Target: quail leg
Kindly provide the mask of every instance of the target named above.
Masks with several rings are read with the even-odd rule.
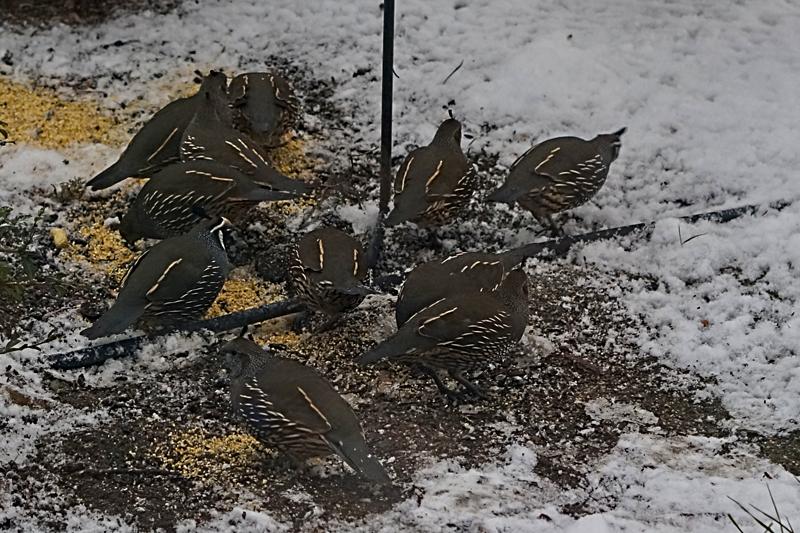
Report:
[[[444,248],[444,244],[438,236],[434,228],[427,228],[426,230],[427,234],[426,239],[426,247],[431,250],[438,252],[442,251]]]
[[[555,238],[560,238],[566,236],[566,235],[561,226],[556,223],[552,215],[547,215],[547,221],[552,231]]]
[[[315,329],[313,333],[320,333],[325,332],[329,330],[338,323],[341,318],[342,314],[336,314],[334,315],[330,315],[327,320]]]
[[[563,229],[557,224],[551,214],[541,213],[542,214],[533,213],[534,216],[539,224],[543,226],[544,228],[543,232],[549,228],[551,235],[555,238],[560,238],[565,236]]]
[[[433,368],[423,365],[418,365],[418,369],[424,374],[428,376],[433,380],[441,394],[446,397],[449,402],[454,402],[460,399],[459,393],[447,387]]]
[[[306,461],[296,456],[284,449],[278,448],[280,452],[273,460],[273,465],[279,469],[297,473],[301,475],[307,472],[308,468]]]
[[[291,325],[292,330],[296,332],[300,332],[309,324],[310,320],[310,311],[304,310],[297,314],[297,316],[292,320]]]
[[[466,388],[466,392],[470,393],[480,399],[486,399],[487,397],[480,387],[479,387],[464,377],[460,372],[450,371],[450,376]]]

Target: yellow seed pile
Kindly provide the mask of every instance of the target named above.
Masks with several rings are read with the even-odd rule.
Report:
[[[118,232],[105,226],[99,216],[94,216],[79,226],[78,233],[87,244],[72,243],[66,251],[70,258],[86,261],[109,276],[117,283],[121,281],[137,254],[130,250],[124,243]]]
[[[314,177],[314,170],[318,163],[316,159],[312,158],[306,154],[306,143],[303,139],[295,138],[291,133],[287,133],[282,136],[281,145],[270,152],[270,160],[277,169],[288,176],[304,179],[310,179]]]
[[[214,303],[207,313],[207,318],[212,318],[226,314],[239,311],[277,301],[285,296],[283,286],[265,282],[248,270],[242,269],[232,271],[222,290]]]
[[[75,143],[101,143],[111,145],[119,145],[125,137],[116,119],[101,112],[95,104],[89,100],[78,100],[70,101],[60,98],[50,89],[41,87],[31,88],[0,77],[0,120],[6,122],[10,140],[20,143],[34,143],[50,148],[62,147]]]
[[[150,450],[150,456],[159,461],[165,468],[175,471],[188,478],[218,484],[236,479],[237,475],[243,473],[255,463],[263,460],[264,448],[255,438],[247,434],[236,433],[223,436],[213,436],[201,428],[194,428],[186,431],[170,433],[163,442],[159,442]]]
[[[274,344],[281,344],[291,348],[298,347],[305,338],[301,335],[288,329],[280,331],[275,328],[271,328],[267,331],[256,331],[254,335],[256,342],[263,344],[269,343]]]

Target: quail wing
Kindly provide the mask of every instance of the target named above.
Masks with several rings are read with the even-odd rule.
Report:
[[[339,394],[326,379],[313,369],[297,362],[283,358],[275,358],[270,365],[269,373],[259,376],[259,388],[267,395],[275,410],[281,413],[290,420],[294,421],[321,435],[329,433],[354,432],[360,433],[360,426],[350,406]]]
[[[593,144],[575,137],[563,137],[546,141],[537,147],[535,152],[542,159],[536,163],[533,169],[534,173],[542,176],[546,176],[554,180],[568,179],[572,176],[591,174],[595,169],[595,164],[602,165],[602,161]],[[566,142],[569,147],[563,147]]]

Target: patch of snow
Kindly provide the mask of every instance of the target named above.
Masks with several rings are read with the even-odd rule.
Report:
[[[796,312],[800,294],[797,267],[800,263],[800,220],[795,209],[788,208],[781,212],[771,212],[726,223],[702,222],[690,225],[673,219],[658,222],[650,241],[637,242],[629,252],[605,241],[585,246],[581,252],[585,260],[608,272],[623,271],[634,278],[625,284],[622,296],[632,313],[642,317],[647,328],[639,332],[639,342],[644,353],[656,356],[659,360],[715,379],[711,389],[720,394],[725,405],[744,426],[755,429],[789,431],[800,427],[800,317]],[[695,234],[699,237],[681,245],[678,228],[684,241]]]

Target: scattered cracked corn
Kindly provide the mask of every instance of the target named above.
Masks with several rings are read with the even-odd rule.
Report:
[[[118,232],[107,227],[100,221],[88,221],[79,227],[78,233],[85,240],[87,244],[74,244],[69,248],[74,257],[83,259],[94,265],[111,277],[117,282],[121,281],[136,256],[124,243]]]
[[[232,272],[215,301],[205,316],[211,318],[267,304],[281,299],[284,295],[284,291],[281,285],[268,283],[246,270],[236,270]]]
[[[270,160],[277,169],[288,176],[307,181],[314,179],[314,171],[319,162],[317,159],[309,157],[306,153],[306,141],[293,137],[289,132],[282,137],[282,145],[270,152]],[[291,201],[271,202],[262,205],[262,209],[288,217],[304,211],[308,208],[316,205],[317,201],[313,198],[305,198]]]
[[[300,345],[304,338],[303,336],[293,331],[286,330],[284,331],[269,331],[257,330],[254,335],[256,341],[260,344],[281,344],[292,348]]]
[[[117,122],[113,117],[103,114],[91,100],[67,100],[59,96],[52,90],[44,87],[30,88],[0,77],[0,118],[7,123],[9,139],[18,143],[31,142],[52,148],[66,146],[73,143],[84,143],[95,142],[118,146],[123,140],[122,133],[117,127]]]
[[[259,455],[263,449],[261,444],[253,437],[247,434],[234,433],[220,437],[210,435],[205,430],[197,428],[186,431],[170,433],[164,442],[158,444],[151,450],[150,455],[157,459],[166,467],[188,478],[214,482],[219,482],[230,477],[233,470],[245,468],[259,460]]]
[[[308,179],[313,178],[313,172],[318,162],[315,158],[309,157],[306,153],[306,141],[294,137],[291,133],[287,133],[282,136],[281,145],[270,152],[270,159],[273,164],[278,170],[287,175],[303,179]]]
[[[68,235],[66,230],[62,228],[58,227],[52,227],[49,231],[51,237],[53,241],[54,246],[58,249],[62,249],[66,247],[69,243]]]

